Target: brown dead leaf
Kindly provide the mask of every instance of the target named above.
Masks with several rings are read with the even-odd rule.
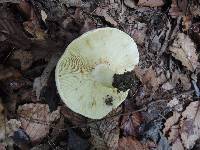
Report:
[[[165,127],[163,130],[163,132],[166,136],[167,132],[169,132],[171,127],[178,122],[181,115],[179,112],[174,111],[173,114],[173,116],[172,116],[166,120],[165,125],[164,123]]]
[[[84,24],[80,31],[80,34],[82,34],[88,31],[92,30],[96,28],[96,24],[95,23],[92,19],[88,18],[86,18],[84,22]]]
[[[130,36],[134,39],[137,44],[142,45],[143,45],[146,37],[147,25],[144,23],[137,22],[136,21],[133,19],[132,18],[132,16],[128,17],[127,17],[130,21],[129,20],[130,24],[134,23],[132,22],[136,22],[136,23],[135,24],[134,26],[129,26],[126,28],[126,32],[129,33]],[[134,21],[132,21],[133,20],[134,20]]]
[[[187,0],[176,0],[177,5],[180,10],[185,14],[187,13],[187,9],[189,1]]]
[[[198,140],[200,137],[200,102],[198,101],[193,101],[195,102],[191,102],[184,112],[183,111],[180,125],[181,129],[181,133],[180,133],[182,141],[184,145],[187,149],[192,149],[195,144],[196,140]]]
[[[21,0],[0,0],[0,3],[9,3],[7,2],[12,3],[20,3]]]
[[[193,102],[192,102],[187,106],[185,111],[181,114],[183,115],[181,117],[179,113],[174,112],[173,116],[168,119],[165,124],[165,127],[163,131],[166,135],[167,131],[169,134],[168,140],[172,143],[172,149],[176,150],[177,149],[183,150],[184,148],[182,147],[185,147],[187,149],[192,149],[194,146],[196,142],[200,137],[200,108],[200,103],[199,101],[195,101]]]
[[[173,142],[172,146],[172,150],[185,150],[185,149],[180,138],[175,138],[177,139]]]
[[[164,5],[164,1],[162,0],[139,0],[137,4],[139,6],[143,6],[152,7],[156,7],[163,6]]]
[[[124,0],[124,4],[128,7],[133,8],[137,7],[136,6],[135,0]]]
[[[6,150],[6,146],[2,144],[0,144],[0,150]]]
[[[188,31],[190,29],[192,22],[192,17],[190,16],[183,16],[183,22],[182,23],[183,27],[183,31]]]
[[[17,5],[17,7],[19,11],[20,12],[21,12],[28,18],[32,17],[31,16],[31,15],[35,15],[33,16],[36,17],[32,7],[31,6],[30,2],[29,4],[27,0],[21,0],[19,5]]]
[[[191,82],[189,77],[185,74],[184,74],[177,70],[176,70],[172,72],[172,76],[170,80],[162,85],[162,88],[166,91],[171,90],[175,88],[177,84],[182,85],[180,86],[184,89],[182,90],[189,90],[191,87]]]
[[[183,15],[184,14],[180,8],[179,6],[178,8],[177,1],[178,0],[172,0],[171,9],[170,7],[169,14],[170,14],[172,18],[176,18]]]
[[[65,1],[65,5],[68,7],[82,7],[80,6],[84,3],[83,2],[82,0],[67,0],[69,1]]]
[[[200,8],[199,1],[191,1],[192,4],[191,5],[189,8],[192,15],[195,16],[199,16],[200,14]]]
[[[20,72],[15,69],[10,67],[8,68],[6,68],[0,65],[0,80],[7,80],[11,78],[14,79],[18,79],[20,76],[21,78],[21,76]]]
[[[186,76],[188,75],[182,74],[181,74],[179,78],[183,87],[184,90],[189,90],[191,88],[191,84],[190,79]]]
[[[42,14],[37,14],[36,11],[31,4],[31,3],[26,0],[22,0],[18,6],[18,10],[23,14],[26,16],[27,20],[23,24],[25,30],[32,35],[32,36],[38,40],[44,40],[46,36],[46,34],[44,30],[40,27],[40,19],[42,19],[42,16],[38,16]]]
[[[175,88],[175,84],[171,82],[167,82],[163,84],[162,87],[165,91],[171,90]]]
[[[8,9],[2,10],[0,8],[0,15],[1,13],[0,20],[0,41],[6,41],[11,44],[12,44],[18,48],[26,49],[30,48],[31,40],[26,37],[28,36],[25,35],[23,30],[20,24],[15,20],[14,16],[10,15],[10,11]]]
[[[99,7],[95,9],[97,10],[95,12],[97,16],[100,16],[104,18],[105,20],[106,21],[112,25],[115,26],[119,25],[118,24],[108,13],[108,8],[103,8]]]
[[[139,113],[135,113],[130,116],[123,116],[121,124],[121,129],[123,129],[123,134],[126,136],[135,136],[135,137],[137,136],[139,132],[139,128],[143,120],[143,119],[142,115],[138,112]]]
[[[5,117],[3,112],[4,110],[4,106],[3,106],[1,98],[0,99],[0,139],[2,142],[5,138],[5,127],[6,129],[5,124]]]
[[[62,115],[57,123],[56,121],[56,123],[53,129],[52,128],[51,136],[55,137],[59,137],[57,136],[61,135],[66,133],[62,131],[64,130],[58,130],[60,129],[64,129],[65,127],[65,120],[63,116]]]
[[[118,150],[144,150],[146,149],[138,140],[131,137],[123,137],[119,139],[119,145],[117,149]]]
[[[36,39],[39,40],[44,40],[47,36],[44,30],[42,29],[41,28],[37,21],[27,21],[23,23],[24,29]]]
[[[21,70],[24,70],[22,71],[26,70],[32,65],[33,61],[33,57],[31,52],[29,51],[28,51],[19,50],[15,51],[12,58],[20,61],[21,65]]]
[[[155,71],[153,70],[152,65],[151,67],[143,69],[142,69],[138,67],[135,68],[135,71],[136,75],[144,85],[148,88],[153,88],[153,90],[157,90],[159,86],[160,85],[166,81],[166,78],[164,74],[162,74],[159,76],[157,76]]]
[[[72,122],[73,125],[80,125],[88,123],[87,122],[86,118],[74,112],[67,107],[65,106],[61,106],[61,114],[67,119],[71,122]]]
[[[6,7],[5,6],[3,10],[1,6],[0,12],[1,16],[0,17],[0,40],[6,41],[14,46],[18,48],[25,49],[26,49],[30,48],[31,40],[27,38],[27,37],[24,33],[24,31],[21,25],[14,15],[13,14],[11,10]],[[3,45],[4,44],[1,44],[1,48]]]
[[[4,110],[5,110],[0,97],[0,141],[1,141],[0,143],[5,146],[12,146],[14,143],[11,137],[16,130],[20,128],[21,124],[18,120],[14,119],[10,119],[8,122],[7,119],[5,115]],[[0,148],[1,150],[1,145]]]
[[[169,49],[172,53],[173,56],[177,59],[182,62],[182,65],[186,67],[188,70],[193,71],[195,70],[198,64],[198,54],[197,56],[195,46],[194,44],[190,38],[186,35],[182,33],[179,33],[173,43],[172,46],[169,47]]]
[[[101,120],[100,120],[96,122],[89,124],[91,136],[90,141],[93,146],[94,149],[116,149],[118,146],[118,142],[119,138],[120,130],[118,126],[119,122],[119,116],[118,116],[110,118]],[[108,116],[106,117],[115,115],[120,112],[121,112],[121,108],[120,106],[117,110],[113,110],[112,112],[107,115]]]
[[[173,125],[170,130],[168,139],[169,141],[172,145],[172,150],[184,150],[184,146],[183,146],[179,132],[180,132],[179,125]]]
[[[7,134],[10,134],[7,136],[12,136],[14,132],[18,130],[21,126],[21,122],[15,119],[11,119],[9,120],[8,120],[6,124],[6,128]]]
[[[173,98],[173,99],[168,102],[167,106],[172,108],[174,111],[181,112],[183,109],[183,105],[178,98],[174,97]]]
[[[184,90],[189,90],[191,87],[191,83],[189,77],[185,74],[184,74],[177,70],[175,70],[172,74],[171,84],[174,84],[174,88],[178,82],[179,83],[180,80],[182,86]]]
[[[60,111],[59,109],[51,113],[50,113],[48,105],[36,103],[36,104],[31,103],[29,104],[25,104],[18,107],[17,113],[19,116],[22,126],[22,127],[26,132],[29,135],[30,139],[33,143],[41,141],[49,132],[50,127],[50,123],[56,120],[60,117]]]

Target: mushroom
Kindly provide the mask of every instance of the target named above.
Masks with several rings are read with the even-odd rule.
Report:
[[[128,91],[123,92],[112,86],[113,78],[114,74],[122,74],[128,71],[132,71],[139,61],[139,55],[138,51],[137,46],[134,41],[129,35],[118,29],[114,28],[107,27],[93,30],[85,33],[70,43],[62,56],[58,62],[56,67],[55,76],[57,89],[59,94],[61,98],[68,107],[75,112],[92,119],[100,119],[107,115],[111,111],[119,106],[127,97]]]

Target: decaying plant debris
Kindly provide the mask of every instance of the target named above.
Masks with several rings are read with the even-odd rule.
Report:
[[[59,149],[69,149],[76,150],[91,149],[148,150],[152,149],[169,150],[199,149],[200,143],[199,123],[200,119],[199,115],[200,107],[199,100],[200,92],[199,88],[200,80],[199,54],[200,30],[200,2],[196,0],[154,0],[150,1],[146,0],[67,0],[0,0],[0,123],[0,149],[44,150]],[[135,41],[139,49],[140,59],[139,65],[132,72],[116,78],[113,84],[121,90],[130,89],[129,93],[125,101],[116,109],[100,120],[92,120],[75,113],[65,106],[58,95],[55,84],[55,65],[69,43],[74,39],[86,32],[101,27],[115,27],[129,34]],[[113,104],[109,99],[108,104]]]

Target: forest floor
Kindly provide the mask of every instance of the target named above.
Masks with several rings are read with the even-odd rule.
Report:
[[[0,150],[10,149],[29,150],[71,150],[104,149],[133,150],[169,150],[200,149],[200,104],[199,100],[200,74],[199,56],[200,40],[200,0],[194,0],[0,0]],[[102,119],[98,120],[89,119],[73,112],[63,103],[57,92],[54,75],[57,62],[69,43],[82,34],[90,30],[107,26],[117,28],[129,34],[135,41],[139,49],[140,59],[138,66],[134,69],[134,82],[125,101],[114,111]]]

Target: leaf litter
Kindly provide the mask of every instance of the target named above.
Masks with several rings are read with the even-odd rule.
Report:
[[[185,66],[188,70],[193,71],[195,70],[198,64],[198,55],[196,53],[196,49],[194,44],[188,36],[182,33],[179,33],[174,41],[172,45],[169,49],[172,53],[173,56],[177,59],[182,62],[183,66]]]
[[[1,137],[0,149],[13,149],[14,146],[20,149],[137,149],[159,149],[163,150],[168,149],[180,150],[187,149],[198,148],[200,143],[199,124],[199,104],[198,100],[199,96],[199,39],[200,5],[198,1],[174,0],[170,2],[161,0],[154,1],[140,0],[127,0],[119,1],[109,0],[87,1],[83,0],[73,1],[54,0],[48,1],[33,0],[29,1],[25,0],[17,1],[0,1],[0,8],[1,17],[0,26],[0,97],[1,101],[0,106],[0,139]],[[119,28],[127,33],[136,41],[140,55],[140,62],[131,77],[121,76],[116,85],[120,85],[120,81],[131,82],[129,86],[122,88],[130,89],[129,94],[124,103],[119,107],[119,111],[114,111],[103,119],[99,120],[91,120],[75,113],[65,106],[56,91],[54,80],[54,71],[57,61],[67,46],[71,41],[87,31],[97,28],[107,26]]]

